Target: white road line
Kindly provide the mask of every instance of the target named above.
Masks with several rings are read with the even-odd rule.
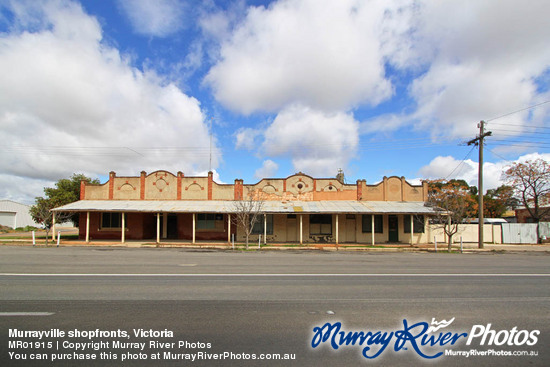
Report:
[[[168,273],[163,274],[157,273],[148,274],[146,273],[131,273],[127,274],[121,273],[60,273],[56,274],[52,273],[0,273],[0,276],[15,277],[550,277],[550,273],[471,273],[459,274],[437,273],[432,274],[428,273],[415,273],[411,274],[405,273],[389,273],[385,274],[367,273],[354,273],[350,274],[336,273],[337,274],[315,273],[295,273],[291,274],[287,273],[275,273],[271,274],[261,273],[244,273],[240,274],[226,273],[185,274],[177,273],[172,274]]]
[[[21,316],[50,316],[54,314],[53,312],[0,312],[0,317],[11,317],[16,316],[14,317]]]

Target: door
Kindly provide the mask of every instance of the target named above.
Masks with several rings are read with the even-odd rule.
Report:
[[[287,217],[287,222],[286,220],[287,225],[286,242],[296,242],[297,240],[297,218],[296,214],[288,214]]]
[[[356,216],[353,214],[347,214],[346,217],[346,224],[345,229],[346,227],[345,236],[345,242],[352,243],[356,242]]]
[[[169,214],[167,220],[167,238],[170,239],[177,239],[178,237],[177,219],[177,215],[175,214]]]
[[[399,226],[398,216],[396,215],[389,215],[388,218],[388,242],[399,242],[398,230]]]

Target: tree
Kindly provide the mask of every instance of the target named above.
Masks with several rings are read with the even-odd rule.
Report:
[[[520,201],[525,207],[536,224],[542,219],[550,215],[550,205],[547,205],[548,199],[550,195],[550,163],[540,158],[535,160],[529,160],[523,163],[515,163],[506,170],[503,176],[506,183],[514,188],[516,194]]]
[[[507,210],[512,209],[518,206],[519,202],[514,196],[514,189],[510,186],[505,185],[501,185],[499,188],[493,189],[488,190],[484,198],[484,216],[488,218],[497,218],[502,217]]]
[[[53,225],[53,214],[50,210],[56,207],[53,200],[40,197],[37,197],[35,205],[30,208],[29,212],[34,221],[44,226],[46,233],[46,238],[45,243],[47,247],[48,244],[49,234],[51,229]],[[71,216],[69,213],[57,213],[56,218],[56,223],[61,223],[69,220]]]
[[[453,237],[458,231],[460,223],[477,211],[477,205],[468,185],[461,180],[451,180],[449,181],[441,180],[428,181],[428,199],[426,205],[433,207],[436,213],[434,220],[435,225],[442,228],[448,239],[448,250],[451,251]]]
[[[234,213],[232,217],[232,221],[235,225],[243,230],[246,238],[246,249],[248,249],[249,242],[249,238],[252,233],[255,223],[258,221],[261,214],[264,202],[258,194],[249,193],[248,198],[246,199],[234,201]]]
[[[61,179],[55,183],[55,188],[44,188],[45,197],[35,197],[35,204],[30,208],[29,212],[32,218],[38,223],[42,224],[46,230],[46,246],[48,243],[48,238],[49,232],[53,225],[53,213],[50,211],[54,208],[71,203],[80,199],[80,185],[82,180],[91,183],[99,183],[98,179],[91,179],[82,174],[74,174],[68,179]],[[57,212],[55,218],[55,223],[62,223],[70,221],[78,225],[78,214],[61,213]]]
[[[81,181],[94,184],[98,184],[100,183],[98,179],[92,179],[82,174],[73,174],[70,178],[58,180],[53,188],[44,187],[44,192],[47,198],[52,201],[54,207],[65,205],[80,200],[80,193]],[[71,220],[75,226],[78,226],[78,214],[72,214],[69,218],[65,218],[65,222]],[[57,220],[56,220],[57,223],[63,223]]]

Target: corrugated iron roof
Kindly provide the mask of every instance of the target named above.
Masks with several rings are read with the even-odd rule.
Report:
[[[53,211],[64,212],[146,212],[155,213],[159,212],[176,213],[235,213],[237,209],[234,201],[207,200],[203,201],[187,201],[181,200],[167,201],[137,200],[81,200],[53,209]],[[264,201],[261,211],[267,213],[326,213],[359,214],[361,213],[394,214],[408,213],[415,214],[434,214],[433,208],[425,206],[423,202],[409,202],[357,201]]]

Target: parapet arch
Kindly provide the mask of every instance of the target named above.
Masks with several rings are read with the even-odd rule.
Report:
[[[165,177],[169,175],[173,177],[178,177],[169,171],[165,170],[157,170],[155,171],[150,173],[146,175],[146,177],[150,177],[150,176],[154,175],[157,177]]]

